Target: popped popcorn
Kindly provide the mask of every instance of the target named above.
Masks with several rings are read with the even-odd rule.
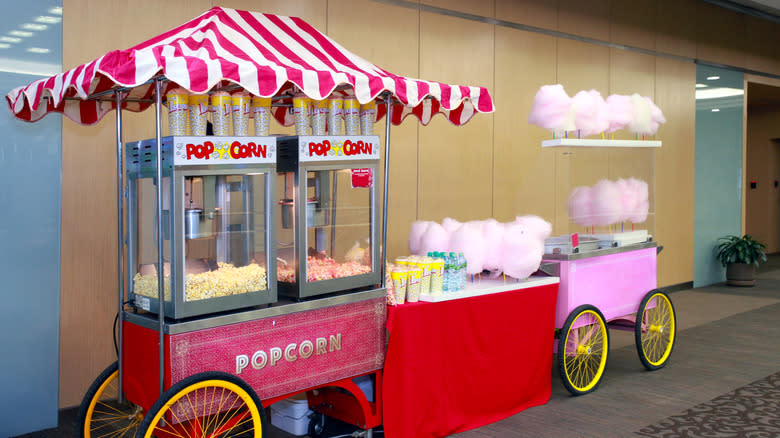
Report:
[[[219,269],[196,274],[187,274],[185,280],[185,301],[191,301],[245,293],[264,290],[267,288],[267,277],[265,268],[254,263],[243,267],[237,267],[228,263],[218,263]],[[138,272],[134,277],[134,293],[151,297],[157,297],[157,275],[142,275]],[[165,300],[170,300],[170,281],[166,279],[165,294]]]

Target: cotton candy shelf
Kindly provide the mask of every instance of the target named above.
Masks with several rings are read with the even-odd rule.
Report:
[[[519,280],[510,277],[495,279],[484,279],[480,280],[475,278],[474,282],[468,281],[464,289],[453,292],[444,292],[440,295],[434,296],[426,294],[421,294],[419,300],[426,302],[439,302],[504,292],[552,284],[558,284],[560,281],[559,277],[537,276],[532,276],[527,279]]]
[[[594,139],[569,139],[565,138],[561,139],[544,140],[542,143],[542,147],[614,147],[618,148],[623,147],[643,148],[658,147],[662,147],[662,141],[646,140],[616,140]]]

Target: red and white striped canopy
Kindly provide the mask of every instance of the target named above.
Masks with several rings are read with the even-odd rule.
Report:
[[[36,121],[52,111],[60,112],[81,124],[94,124],[116,106],[112,99],[89,99],[99,93],[123,86],[130,89],[122,108],[132,111],[142,111],[151,105],[150,100],[154,93],[154,84],[149,80],[161,74],[169,80],[167,88],[182,87],[194,93],[205,93],[216,88],[236,85],[257,96],[282,98],[284,104],[296,87],[312,99],[321,100],[336,92],[355,96],[359,102],[381,101],[379,94],[386,90],[395,95],[392,122],[397,125],[411,113],[426,125],[435,113],[441,113],[456,125],[464,124],[477,112],[494,112],[493,100],[485,88],[454,85],[399,76],[386,71],[350,52],[299,18],[214,7],[200,16],[172,30],[126,50],[112,51],[93,61],[70,70],[12,90],[6,97],[15,116],[26,121]],[[287,126],[294,123],[288,108],[280,107],[273,111],[278,122]],[[377,119],[384,116],[387,107],[378,104]]]

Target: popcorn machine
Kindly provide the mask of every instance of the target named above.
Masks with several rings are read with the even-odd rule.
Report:
[[[175,319],[271,303],[277,300],[275,275],[267,275],[276,269],[275,227],[272,202],[275,198],[276,139],[272,137],[175,137],[162,138],[162,208],[164,295],[164,315]],[[155,218],[156,152],[156,139],[127,143],[126,165],[127,185],[128,300],[137,308],[156,313],[158,309],[157,223]]]
[[[278,270],[279,294],[298,299],[373,286],[381,283],[381,270],[377,198],[374,177],[377,173],[380,159],[378,136],[295,136],[280,138],[277,187],[279,191],[278,222]]]

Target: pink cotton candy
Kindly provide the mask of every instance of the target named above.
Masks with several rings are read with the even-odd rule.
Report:
[[[565,91],[561,84],[542,86],[536,93],[530,114],[528,119],[529,123],[539,126],[552,132],[559,135],[563,135],[567,131],[571,131],[575,130],[574,118],[575,120],[574,109],[571,103],[571,99]]]
[[[504,233],[504,226],[505,225],[492,218],[482,221],[482,234],[485,244],[485,252],[483,264],[483,269],[491,271],[500,271],[502,268],[502,259],[500,251],[501,243]]]
[[[621,216],[621,199],[620,192],[616,184],[611,181],[605,179],[598,182],[593,186],[592,191],[593,198],[592,203],[592,211],[594,219],[594,225],[601,226],[606,226],[618,222]]]
[[[571,220],[580,225],[586,227],[594,226],[593,220],[592,205],[592,188],[585,186],[581,186],[573,189],[569,196],[567,203],[567,208],[568,214]]]
[[[544,252],[544,239],[537,235],[522,222],[516,221],[505,225],[505,232],[501,247],[503,272],[507,275],[520,279],[525,279],[537,270],[541,262],[542,256]]]
[[[609,128],[609,117],[608,108],[606,103],[599,92],[595,90],[579,91],[572,99],[572,103],[575,113],[575,126],[581,136],[585,137],[599,134],[605,131]]]
[[[420,255],[421,240],[428,228],[433,222],[429,221],[416,221],[411,224],[408,243],[410,254]]]
[[[533,215],[526,215],[522,216],[518,216],[513,223],[521,225],[531,237],[543,243],[545,239],[551,235],[552,231],[552,225],[541,217]]]
[[[630,214],[637,202],[636,195],[628,180],[620,178],[614,183],[620,193],[620,199],[621,213],[618,222],[622,222],[627,221]]]
[[[615,94],[607,97],[606,104],[608,109],[609,127],[606,131],[611,133],[624,128],[630,123],[633,117],[633,106],[630,96],[620,95]]]
[[[463,224],[451,234],[449,245],[449,250],[453,252],[462,252],[466,258],[467,264],[466,273],[471,274],[482,273],[486,249],[485,243],[482,234],[481,225],[475,221],[471,221]]]
[[[662,112],[659,107],[654,104],[654,103],[649,97],[645,96],[644,98],[647,102],[650,107],[651,112],[651,116],[650,131],[645,133],[651,135],[656,133],[660,125],[666,122],[666,120]]]
[[[634,194],[636,201],[627,218],[631,223],[641,223],[646,220],[649,212],[649,188],[647,182],[634,178],[630,178],[628,182]]]
[[[447,217],[443,219],[441,224],[449,235],[450,235],[462,225],[462,223],[454,219]]]
[[[430,252],[438,251],[449,252],[449,235],[446,231],[443,226],[433,221],[428,227],[425,233],[420,240],[420,254],[426,254]]]
[[[652,108],[645,98],[636,93],[631,96],[632,108],[632,119],[628,126],[628,130],[633,133],[640,134],[649,134],[652,130]]]

